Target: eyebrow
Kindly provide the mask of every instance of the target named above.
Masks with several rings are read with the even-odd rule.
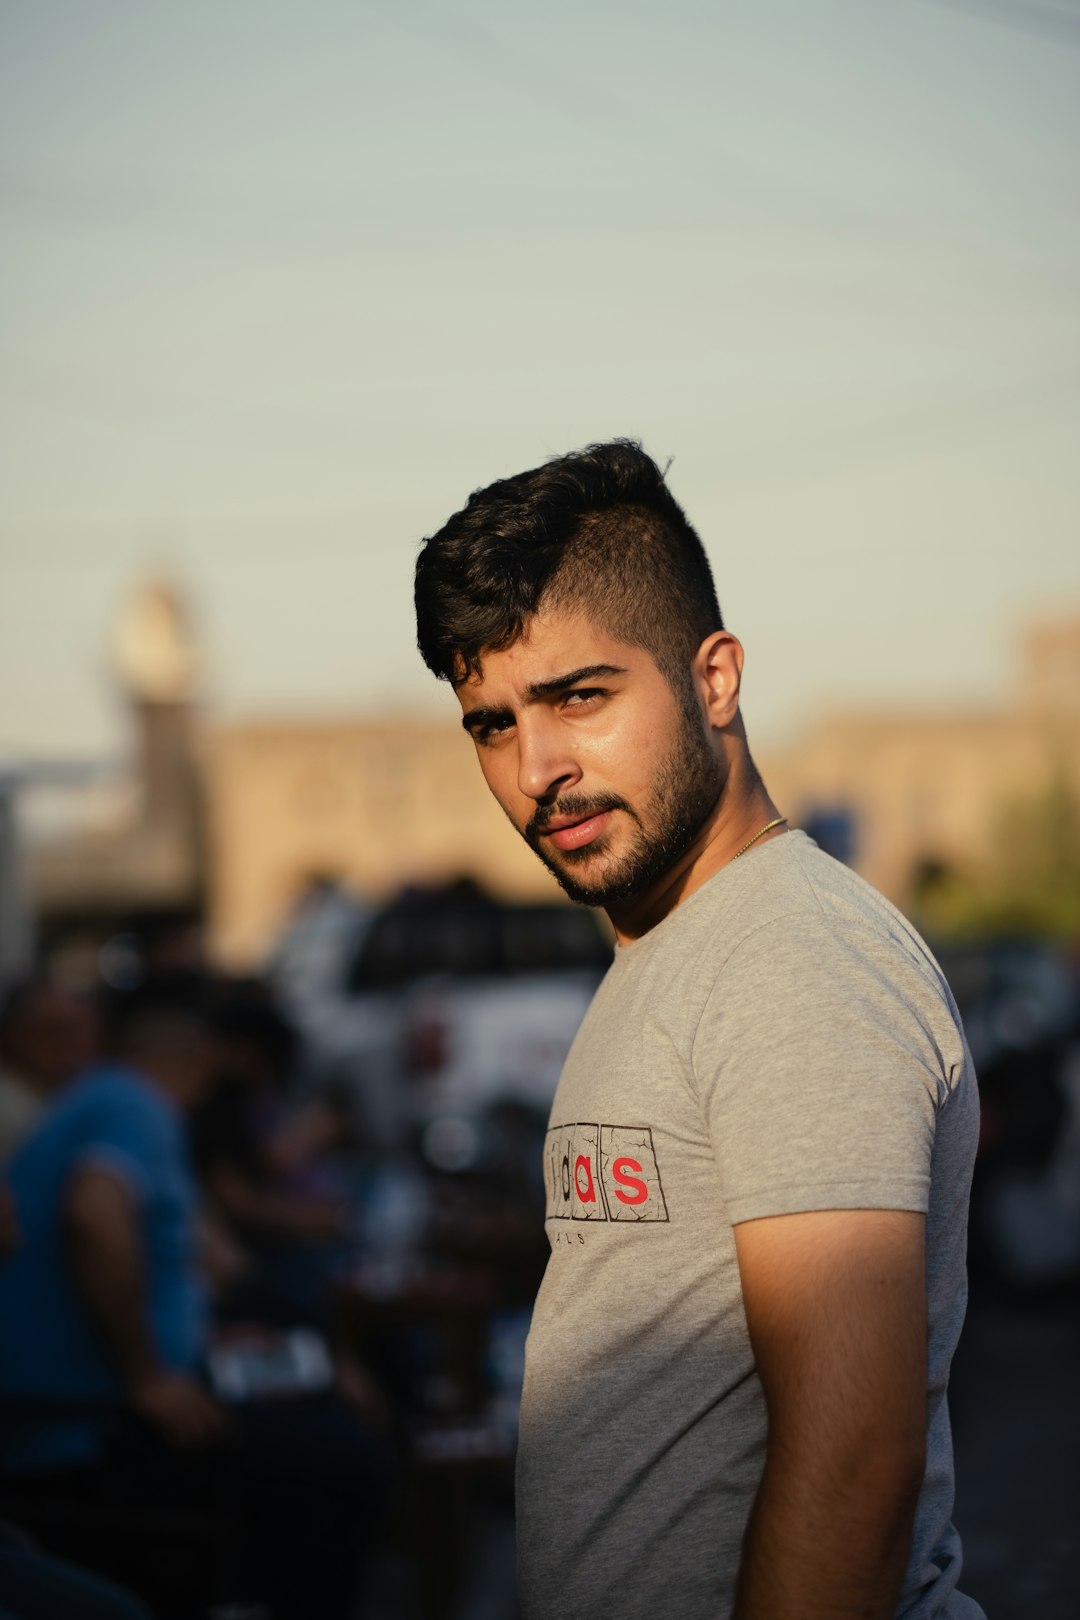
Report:
[[[531,684],[525,689],[526,701],[535,702],[556,694],[585,680],[628,673],[625,668],[608,664],[593,664]]]
[[[525,688],[525,699],[527,703],[534,703],[555,695],[590,679],[623,675],[627,673],[625,667],[602,663],[585,666],[531,684]],[[507,717],[511,712],[508,706],[478,706],[462,716],[462,726],[470,734]]]

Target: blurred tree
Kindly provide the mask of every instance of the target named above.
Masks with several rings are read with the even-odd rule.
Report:
[[[934,937],[1027,937],[1080,939],[1080,797],[1066,768],[1061,764],[1042,791],[1004,802],[997,823],[992,865],[979,871],[962,870],[930,858],[922,864],[913,877],[913,907],[924,930]]]

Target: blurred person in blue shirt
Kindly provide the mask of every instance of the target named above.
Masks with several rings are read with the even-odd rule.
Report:
[[[55,1489],[123,1504],[219,1512],[237,1525],[228,1596],[258,1597],[275,1617],[345,1616],[351,1597],[359,1549],[380,1517],[392,1463],[385,1443],[335,1397],[227,1407],[212,1394],[201,1373],[212,1333],[208,1298],[198,1267],[199,1199],[189,1163],[185,1116],[210,1084],[214,1056],[202,987],[188,980],[152,983],[120,999],[110,1022],[110,1058],[68,1085],[13,1159],[8,1173],[22,1241],[0,1276],[0,1392],[10,1413],[0,1443],[0,1473],[27,1489]],[[69,1416],[32,1408],[40,1397],[87,1404]]]
[[[124,1002],[113,1030],[114,1060],[90,1069],[65,1089],[10,1164],[9,1177],[23,1235],[22,1245],[0,1277],[0,1388],[4,1393],[127,1400],[168,1443],[184,1449],[220,1439],[226,1419],[196,1377],[208,1330],[207,1299],[196,1265],[196,1191],[189,1168],[183,1114],[204,1091],[209,1073],[209,1051],[193,989],[186,984],[155,987]],[[0,1448],[0,1464],[6,1473],[29,1474],[101,1460],[100,1424],[82,1421],[12,1428]]]

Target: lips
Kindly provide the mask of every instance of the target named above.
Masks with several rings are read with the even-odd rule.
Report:
[[[561,821],[544,829],[541,835],[547,838],[560,849],[565,851],[579,849],[590,843],[608,828],[613,811],[603,809],[577,821]]]

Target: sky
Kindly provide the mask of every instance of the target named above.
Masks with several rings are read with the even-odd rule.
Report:
[[[205,657],[205,703],[221,719],[453,709],[415,653],[410,581],[417,547],[478,486],[590,441],[632,435],[657,457],[708,548],[726,621],[746,642],[745,708],[752,739],[783,740],[827,707],[995,704],[1010,700],[1017,629],[1031,616],[1080,610],[1080,3],[1019,0],[551,0],[543,8],[488,0],[100,0],[0,0],[0,764],[119,753],[126,733],[108,656],[117,613],[143,578],[166,575],[188,593]]]

